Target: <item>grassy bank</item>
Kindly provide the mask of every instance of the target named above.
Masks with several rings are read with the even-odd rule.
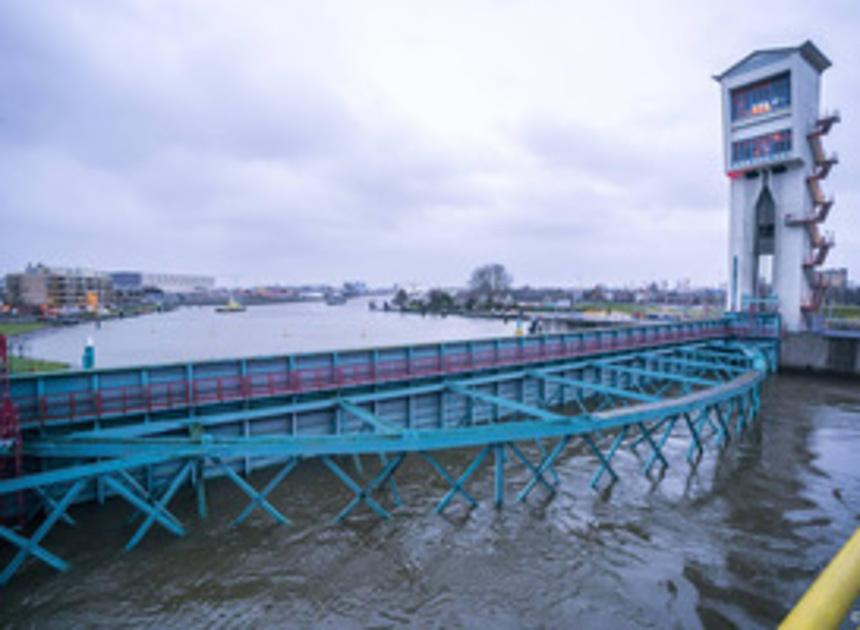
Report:
[[[68,369],[69,365],[65,363],[24,357],[9,356],[9,371],[12,373],[54,371]],[[2,322],[0,325],[0,335],[4,335],[8,337],[30,333],[46,327],[46,324],[41,322]]]
[[[10,373],[35,372],[39,372],[56,371],[68,369],[69,365],[65,363],[24,357],[11,356],[9,359],[9,365]]]
[[[42,322],[0,322],[0,335],[11,336],[29,333],[46,327],[46,324]]]
[[[824,313],[837,319],[860,320],[860,306],[854,305],[839,305],[835,306],[827,306],[822,309]]]

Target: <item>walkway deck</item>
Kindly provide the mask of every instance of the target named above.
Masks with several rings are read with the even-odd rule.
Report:
[[[407,457],[420,457],[451,486],[435,507],[441,512],[458,496],[472,506],[478,504],[465,485],[486,460],[493,461],[494,503],[500,507],[507,497],[506,466],[525,466],[531,480],[515,494],[521,502],[538,486],[553,494],[558,482],[553,465],[573,441],[584,444],[598,466],[590,484],[595,488],[604,476],[618,480],[610,462],[621,446],[645,449],[643,473],[670,466],[662,451],[670,434],[679,432],[689,440],[688,460],[695,461],[709,444],[723,446],[752,423],[759,406],[759,387],[776,361],[775,323],[762,317],[754,321],[730,319],[519,339],[494,340],[171,366],[152,366],[14,379],[13,399],[23,411],[22,448],[30,473],[0,481],[0,497],[22,496],[45,517],[34,531],[0,526],[0,537],[20,550],[0,576],[0,584],[8,580],[30,555],[61,571],[69,565],[42,546],[42,540],[58,522],[74,523],[67,511],[77,500],[119,498],[144,515],[126,547],[131,550],[155,524],[180,537],[186,530],[168,507],[181,487],[193,487],[201,517],[207,514],[206,479],[222,474],[247,494],[250,503],[234,520],[239,525],[258,507],[279,524],[291,523],[283,508],[274,506],[267,497],[304,461],[317,460],[355,494],[335,519],[342,520],[361,504],[385,519],[400,502],[394,475]],[[434,455],[448,449],[469,449],[471,461],[463,471],[451,474]],[[370,481],[357,479],[341,457],[372,458],[380,462]],[[278,470],[263,489],[254,488],[241,473],[275,464]],[[239,370],[239,375],[210,376],[215,368]],[[130,377],[141,381],[130,394]],[[285,389],[269,388],[271,382],[280,382]]]

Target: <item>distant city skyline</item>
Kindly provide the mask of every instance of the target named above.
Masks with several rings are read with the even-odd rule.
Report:
[[[859,4],[845,0],[822,6],[800,2],[720,3],[717,7],[683,3],[568,6],[543,2],[524,5],[497,3],[381,3],[366,6],[344,3],[221,3],[200,1],[159,5],[129,3],[5,4],[0,8],[0,181],[0,273],[22,270],[28,262],[98,269],[131,269],[217,276],[220,285],[309,284],[361,279],[374,286],[412,282],[428,286],[464,284],[473,268],[488,261],[505,263],[518,285],[550,286],[635,285],[661,279],[701,286],[725,285],[729,187],[721,167],[719,89],[710,78],[754,49],[814,41],[835,64],[824,76],[824,109],[840,109],[843,121],[827,140],[841,159],[827,183],[837,202],[826,226],[837,236],[827,267],[847,267],[853,279],[860,275],[860,153],[852,139],[860,137]]]

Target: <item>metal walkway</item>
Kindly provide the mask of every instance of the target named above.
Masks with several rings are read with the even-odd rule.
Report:
[[[224,475],[248,496],[248,504],[233,520],[237,526],[258,508],[279,524],[289,525],[288,507],[273,505],[268,496],[303,462],[317,460],[355,495],[334,518],[341,521],[362,505],[384,519],[401,504],[395,475],[407,457],[423,460],[451,487],[435,506],[440,513],[457,497],[473,507],[479,502],[466,485],[483,463],[492,461],[494,505],[501,507],[512,490],[505,469],[523,466],[530,478],[513,497],[523,502],[538,486],[552,495],[560,481],[553,466],[572,443],[584,445],[597,466],[590,485],[619,480],[611,461],[622,446],[641,451],[643,475],[670,465],[662,450],[673,433],[689,439],[688,461],[701,457],[707,444],[721,447],[742,433],[757,415],[760,385],[777,363],[779,321],[772,316],[762,316],[508,339],[220,362],[245,372],[209,380],[208,365],[147,367],[15,378],[10,385],[11,399],[20,415],[21,444],[4,443],[6,457],[23,450],[25,467],[20,476],[0,480],[0,499],[23,496],[36,515],[35,527],[0,526],[0,537],[17,550],[0,575],[0,584],[7,582],[30,556],[64,572],[70,565],[43,545],[46,537],[59,522],[74,526],[69,508],[78,500],[123,500],[141,515],[125,548],[131,551],[155,524],[180,537],[187,531],[168,507],[180,488],[192,486],[201,518],[207,515],[206,479]],[[439,451],[467,448],[471,461],[462,471],[448,471],[437,458]],[[263,488],[254,488],[246,477],[251,469],[271,466],[275,473]],[[351,472],[362,467],[362,457],[379,462],[368,480]],[[145,373],[162,379],[131,386],[117,383]]]

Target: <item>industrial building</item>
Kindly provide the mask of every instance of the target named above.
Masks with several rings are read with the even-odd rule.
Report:
[[[7,274],[6,279],[6,301],[12,307],[27,310],[77,310],[87,308],[93,309],[112,300],[113,285],[109,275],[96,271],[77,268],[67,268],[49,267],[38,263],[38,265],[28,265],[24,272]]]
[[[211,276],[168,273],[151,273],[136,271],[118,271],[109,273],[115,288],[120,291],[131,292],[146,289],[156,289],[166,293],[189,293],[199,291],[205,291],[213,289],[215,285],[215,278]]]
[[[62,311],[95,310],[103,306],[113,304],[119,297],[127,301],[130,296],[139,296],[152,291],[162,294],[190,293],[211,290],[215,284],[215,278],[210,276],[127,271],[110,273],[78,268],[65,268],[48,266],[43,264],[29,264],[23,272],[6,274],[5,283],[5,302],[9,307],[25,311]]]
[[[848,269],[843,267],[824,270],[821,273],[821,278],[822,282],[827,288],[832,290],[843,291],[849,287],[848,274]]]

